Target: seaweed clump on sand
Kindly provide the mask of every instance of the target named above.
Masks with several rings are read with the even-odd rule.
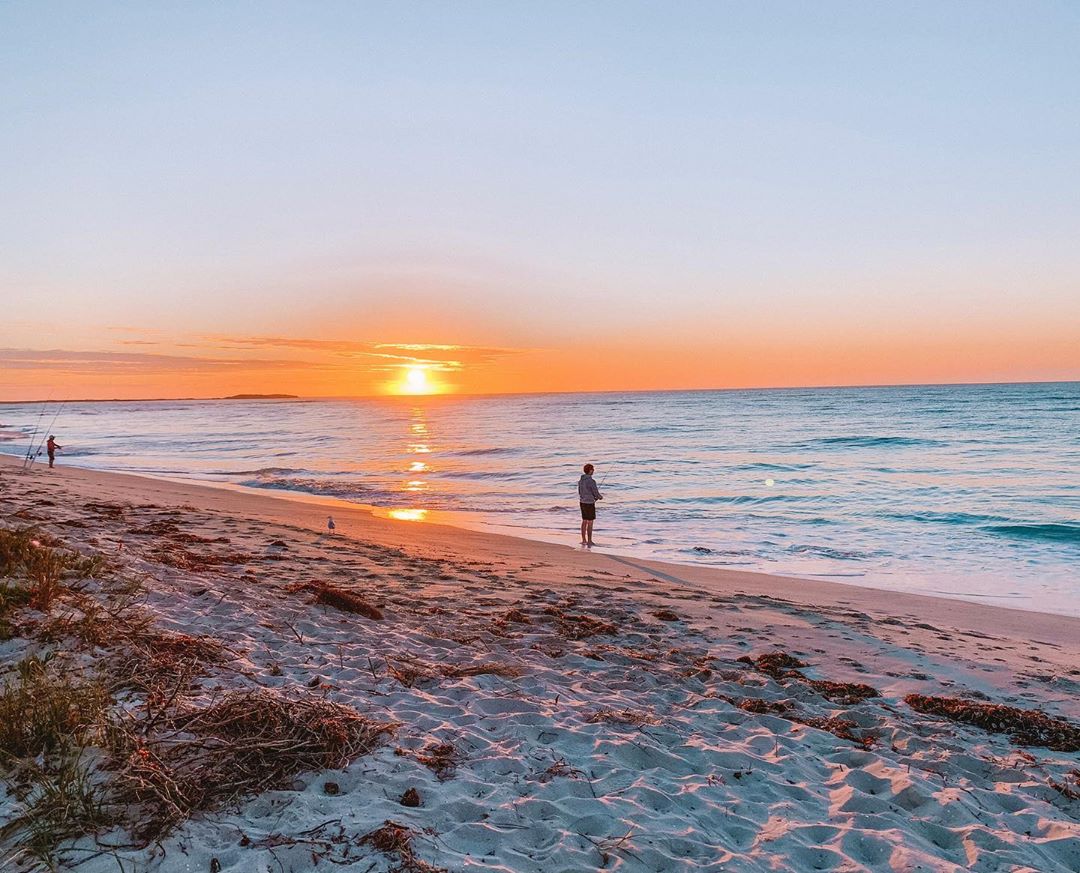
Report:
[[[415,835],[413,831],[404,825],[387,819],[383,825],[367,834],[359,841],[361,845],[368,845],[377,851],[392,858],[397,862],[393,869],[394,873],[446,873],[445,868],[437,867],[417,857],[412,844]]]
[[[866,683],[851,683],[809,679],[798,669],[809,665],[784,651],[776,651],[759,656],[755,659],[745,656],[740,657],[737,661],[749,664],[774,679],[795,679],[805,683],[818,693],[833,702],[843,705],[852,705],[881,695],[876,689]]]
[[[381,609],[354,592],[322,582],[304,582],[289,586],[286,590],[290,592],[301,591],[306,591],[314,594],[314,602],[342,611],[360,615],[371,620],[380,621],[384,619],[384,614]]]
[[[543,610],[544,614],[553,618],[556,624],[559,634],[569,640],[574,641],[580,640],[597,635],[614,635],[618,630],[615,624],[594,617],[586,614],[577,614],[568,612],[557,606],[550,606]]]
[[[463,759],[462,753],[449,742],[435,742],[427,745],[421,752],[416,755],[416,760],[431,770],[439,781],[445,781],[453,777],[459,764]]]
[[[610,708],[603,708],[593,713],[585,720],[589,723],[608,723],[628,725],[639,727],[647,725],[656,725],[660,724],[659,720],[645,712],[628,709],[617,710]]]
[[[250,563],[253,559],[251,555],[243,552],[209,552],[195,553],[180,543],[170,540],[161,542],[147,553],[147,557],[164,566],[186,571],[205,572],[214,567]]]
[[[1080,751],[1080,728],[1062,719],[1055,718],[1040,710],[1025,710],[1001,704],[979,703],[964,699],[914,694],[909,694],[904,699],[907,704],[918,712],[978,727],[993,733],[1008,734],[1012,742],[1019,745],[1042,746],[1055,751],[1070,752]]]
[[[775,679],[788,678],[802,678],[802,674],[797,669],[808,665],[783,651],[776,651],[758,656],[755,660],[746,655],[738,658],[739,662],[748,664]]]

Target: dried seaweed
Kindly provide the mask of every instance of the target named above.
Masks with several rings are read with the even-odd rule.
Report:
[[[463,758],[462,754],[450,743],[446,742],[428,744],[424,750],[416,755],[416,760],[431,770],[441,782],[452,778]]]
[[[146,554],[149,558],[165,566],[187,571],[202,572],[217,566],[249,563],[254,559],[250,554],[239,552],[206,552],[196,553],[177,543],[167,541],[159,544]]]
[[[799,668],[806,667],[806,663],[782,651],[776,651],[759,656],[755,659],[745,656],[740,657],[737,661],[749,664],[774,679],[794,679],[804,682],[821,695],[834,702],[844,705],[854,705],[867,699],[879,697],[879,692],[871,686],[864,683],[849,683],[810,679],[803,674]]]
[[[383,825],[364,836],[359,842],[364,845],[369,845],[376,850],[394,859],[396,864],[391,873],[446,873],[445,868],[437,867],[417,857],[412,845],[414,832],[406,826],[387,819]]]
[[[117,730],[114,748],[125,753],[114,783],[118,802],[142,806],[138,838],[155,839],[189,814],[267,790],[285,787],[300,773],[342,767],[358,756],[371,752],[393,725],[371,721],[349,707],[320,699],[290,699],[262,690],[229,693],[213,704],[168,715],[159,726],[164,730],[141,736],[138,724]]]
[[[569,613],[559,607],[551,606],[544,609],[544,614],[552,617],[555,621],[559,634],[569,640],[579,640],[598,635],[611,635],[617,633],[617,628],[615,624],[584,614],[577,614]]]
[[[1025,710],[1001,704],[979,703],[964,699],[910,694],[903,698],[907,704],[920,713],[933,715],[953,721],[976,726],[993,733],[1008,734],[1012,742],[1019,745],[1042,746],[1055,751],[1071,752],[1080,751],[1080,728],[1065,720],[1053,717],[1040,710]]]
[[[360,615],[371,620],[379,621],[385,619],[382,610],[359,595],[353,592],[321,582],[304,582],[288,586],[286,590],[290,592],[305,591],[314,594],[314,602],[342,611]]]
[[[603,708],[593,713],[585,720],[589,723],[612,723],[638,726],[651,725],[656,725],[661,722],[649,713],[627,709],[617,710],[610,708]]]

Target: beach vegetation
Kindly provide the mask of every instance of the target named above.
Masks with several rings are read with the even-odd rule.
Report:
[[[6,587],[11,588],[11,580],[25,581],[28,594],[25,605],[47,613],[52,605],[66,590],[64,579],[88,579],[98,574],[108,565],[103,556],[96,554],[86,556],[61,547],[56,539],[34,527],[16,529],[0,529],[0,576],[7,580]],[[4,604],[9,598],[0,596],[0,613],[4,612]]]
[[[17,625],[13,621],[14,613],[30,603],[30,593],[27,587],[4,580],[0,580],[0,642],[6,641],[18,635]]]
[[[9,679],[0,690],[0,760],[7,766],[21,759],[31,759],[73,746],[84,746],[102,731],[110,699],[106,686],[97,678],[81,680],[67,665],[56,667],[57,659],[32,656],[16,664],[13,678]]]
[[[58,846],[65,840],[100,830],[114,821],[103,780],[95,763],[100,757],[92,749],[107,733],[111,697],[100,679],[79,677],[67,664],[59,664],[57,659],[31,657],[20,662],[0,691],[0,766],[8,791],[20,802],[21,809],[0,831],[0,842],[14,841],[19,852],[51,867]]]

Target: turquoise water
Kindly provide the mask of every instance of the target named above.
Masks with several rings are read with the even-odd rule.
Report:
[[[450,512],[462,524],[573,544],[577,539],[576,482],[582,462],[592,461],[606,497],[597,522],[598,541],[615,551],[676,561],[831,579],[883,588],[954,596],[1080,616],[1080,383],[1056,384],[368,399],[320,401],[211,401],[70,404],[62,408],[53,428],[64,447],[61,463],[332,496],[390,509]],[[41,411],[41,405],[0,405],[4,452],[22,454]]]

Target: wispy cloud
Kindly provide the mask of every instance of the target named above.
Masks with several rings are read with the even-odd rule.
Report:
[[[528,350],[515,348],[426,343],[380,343],[316,339],[254,336],[250,337],[207,337],[207,345],[217,348],[283,348],[325,352],[352,358],[363,357],[397,361],[396,367],[423,366],[448,372],[490,363],[498,359],[522,353]]]
[[[251,358],[246,359],[158,354],[133,352],[50,350],[0,348],[0,367],[11,370],[48,370],[82,375],[125,374],[149,375],[174,374],[180,372],[194,373],[325,368],[324,363],[290,360]]]

